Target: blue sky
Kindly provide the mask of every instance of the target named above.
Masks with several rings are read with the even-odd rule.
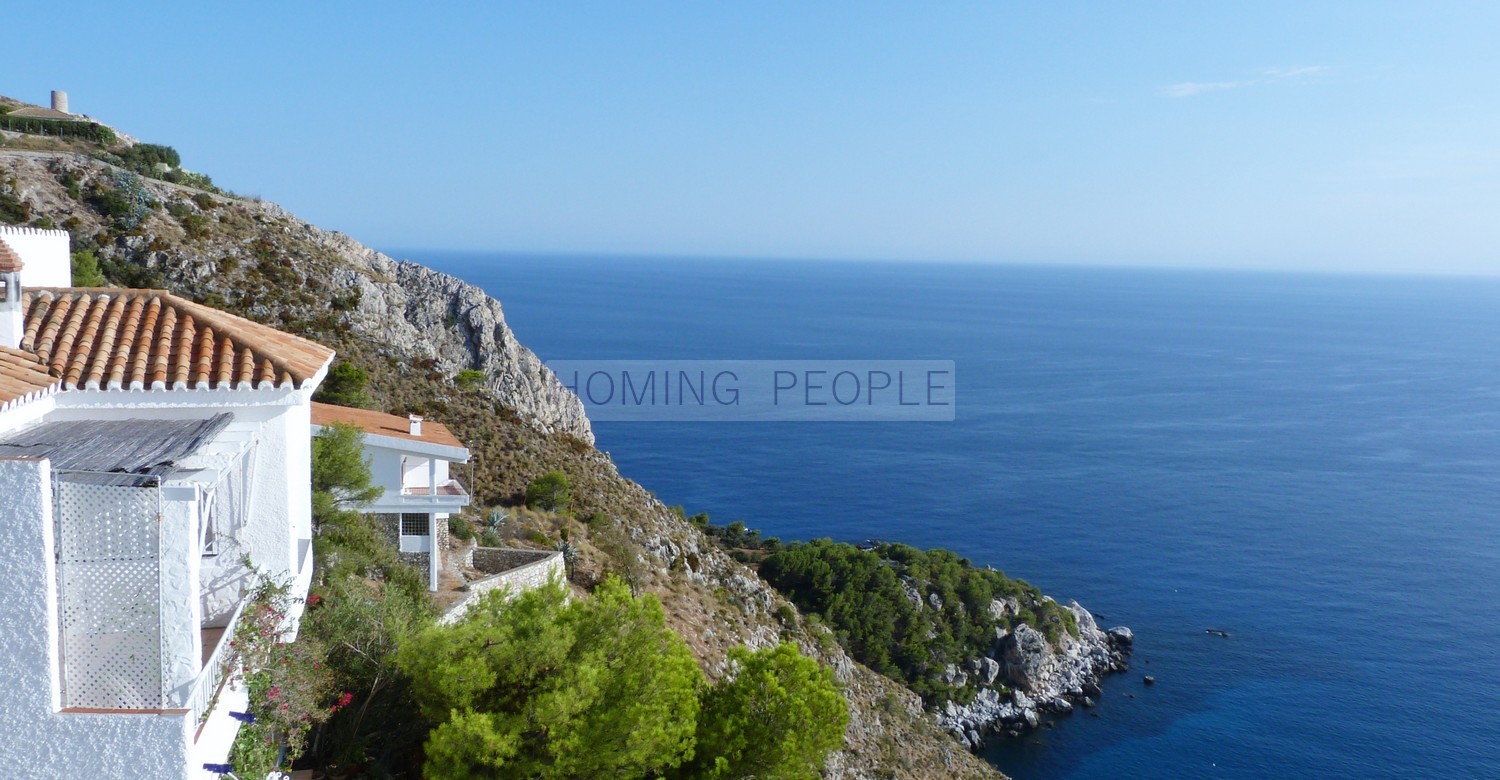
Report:
[[[60,31],[54,35],[7,35],[0,93],[41,103],[53,87],[69,90],[73,106],[142,138],[176,146],[187,164],[237,192],[260,195],[377,247],[577,252],[1500,273],[1500,4],[1480,3],[676,3],[178,3],[71,3],[27,3],[0,13],[11,30]]]

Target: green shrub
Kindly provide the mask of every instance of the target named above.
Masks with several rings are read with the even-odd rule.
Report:
[[[460,515],[455,514],[449,516],[448,521],[450,535],[460,540],[467,541],[474,538],[474,533],[470,524],[465,518]]]
[[[71,257],[72,281],[74,287],[102,287],[106,285],[106,280],[99,267],[97,257],[90,251],[86,250],[72,253]]]
[[[76,121],[19,117],[10,116],[8,112],[0,115],[0,129],[23,133],[44,135],[67,138],[79,138],[107,146],[117,141],[116,135],[108,128],[95,123]]]
[[[12,192],[0,188],[0,222],[21,225],[29,222],[32,218],[32,212],[30,204],[21,199]]]
[[[525,503],[529,508],[557,511],[568,508],[572,501],[572,486],[566,474],[561,471],[550,471],[531,481],[525,490]]]
[[[210,221],[208,218],[200,214],[189,214],[182,217],[180,221],[188,237],[194,239],[201,239],[208,235],[208,228]]]
[[[471,390],[480,386],[483,382],[485,378],[484,372],[476,369],[466,369],[459,372],[455,377],[455,385],[461,389],[466,390]]]
[[[81,181],[71,172],[67,172],[61,176],[60,183],[63,184],[70,197],[75,200],[81,200],[81,191],[80,187]]]
[[[140,173],[149,173],[159,170],[157,165],[163,165],[169,168],[178,168],[182,162],[176,150],[169,146],[143,143],[139,143],[118,151],[114,154],[120,159],[121,166]]]
[[[369,377],[363,368],[347,360],[340,360],[331,367],[327,376],[314,395],[314,401],[355,408],[369,408],[375,405],[366,391]]]
[[[735,778],[817,779],[828,753],[842,744],[849,712],[830,671],[788,644],[756,651],[733,647],[728,654],[732,673],[709,685],[683,640],[666,627],[663,609],[655,596],[635,596],[618,578],[606,577],[588,599],[571,598],[560,582],[527,591],[510,600],[497,593],[485,597],[456,625],[427,628],[411,637],[396,654],[424,717],[430,724],[422,776],[435,779],[482,777],[728,780]]]

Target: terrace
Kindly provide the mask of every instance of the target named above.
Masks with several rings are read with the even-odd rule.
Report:
[[[212,729],[209,719],[231,667],[229,647],[252,575],[244,542],[251,523],[252,493],[258,425],[236,423],[230,413],[196,420],[48,420],[0,438],[0,457],[45,458],[51,462],[59,667],[62,712],[175,714],[187,716],[196,740]],[[298,566],[310,563],[305,551]]]

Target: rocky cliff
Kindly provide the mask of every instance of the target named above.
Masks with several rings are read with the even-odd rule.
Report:
[[[0,151],[4,172],[3,191],[25,204],[29,212],[75,234],[75,245],[92,249],[107,263],[139,265],[140,271],[123,280],[138,286],[159,283],[181,293],[236,310],[253,318],[328,341],[364,340],[384,358],[452,378],[465,369],[483,372],[481,383],[507,407],[546,433],[559,432],[594,441],[582,404],[531,351],[519,343],[505,321],[501,304],[478,288],[452,276],[383,255],[341,233],[324,231],[269,202],[224,197],[137,176],[79,154]],[[137,221],[100,211],[110,193],[139,184],[146,197],[146,210]],[[321,323],[315,313],[331,305],[340,310],[336,322]]]
[[[966,745],[977,749],[987,737],[1002,732],[1013,736],[1040,725],[1043,713],[1067,714],[1077,706],[1092,707],[1101,694],[1100,683],[1105,675],[1128,668],[1128,656],[1133,644],[1133,633],[1123,626],[1101,631],[1088,611],[1074,601],[1065,606],[1073,615],[1078,629],[1077,636],[1063,631],[1054,643],[1024,622],[1010,631],[998,630],[991,655],[974,658],[961,668],[950,666],[946,671],[947,683],[976,689],[972,702],[963,706],[950,701],[937,711],[938,724]],[[999,611],[1016,608],[997,601]]]

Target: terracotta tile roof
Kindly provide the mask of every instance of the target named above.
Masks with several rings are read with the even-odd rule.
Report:
[[[29,399],[55,391],[60,381],[48,373],[45,366],[41,364],[35,355],[16,349],[0,346],[0,408],[7,408],[16,401]]]
[[[22,270],[22,260],[12,247],[7,244],[1,237],[0,239],[0,272],[17,272]]]
[[[333,359],[332,349],[158,290],[59,288],[38,288],[24,291],[25,331],[21,348],[34,354],[68,389],[240,389],[293,386],[302,387]]]
[[[431,420],[423,420],[421,436],[412,436],[409,432],[409,419],[402,417],[374,411],[313,402],[312,407],[312,423],[324,426],[339,423],[354,425],[371,434],[461,448],[465,446],[446,426]]]

